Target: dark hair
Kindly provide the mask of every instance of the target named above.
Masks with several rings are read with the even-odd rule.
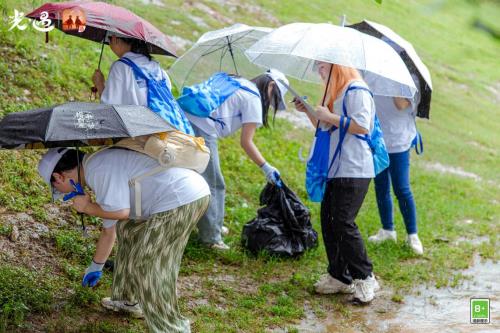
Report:
[[[54,168],[53,173],[60,173],[68,171],[75,169],[78,165],[78,158],[80,159],[80,163],[82,163],[85,153],[80,151],[78,152],[74,149],[70,149],[64,153]],[[51,175],[51,182],[55,181],[53,175]],[[60,152],[65,148],[59,148],[58,152]]]
[[[250,80],[256,85],[260,93],[263,113],[262,115],[263,119],[263,124],[266,128],[268,125],[268,114],[270,106],[274,108],[273,123],[281,98],[281,94],[279,90],[277,85],[269,75],[263,74]],[[269,97],[268,92],[268,88],[272,81],[274,84],[271,93],[271,97]]]
[[[131,46],[131,52],[144,55],[145,56],[151,61],[152,59],[150,52],[151,49],[149,45],[144,41],[133,38],[119,38],[122,40],[126,43]]]

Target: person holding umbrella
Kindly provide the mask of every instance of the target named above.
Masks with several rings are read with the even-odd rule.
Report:
[[[217,142],[219,138],[226,137],[236,132],[241,128],[240,140],[241,146],[247,155],[261,170],[270,183],[279,183],[280,173],[277,169],[267,162],[253,141],[257,128],[263,125],[268,127],[268,114],[271,107],[275,112],[286,109],[284,97],[287,90],[278,80],[289,82],[281,72],[274,70],[269,71],[250,80],[239,77],[234,78],[243,86],[236,91],[211,113],[211,117],[207,118],[200,117],[187,113],[197,136],[203,137],[211,152],[209,165],[203,175],[210,187],[212,198],[208,211],[198,224],[199,236],[201,242],[214,249],[221,250],[228,250],[229,246],[223,242],[222,235],[224,216],[225,184],[220,165],[219,154]]]
[[[375,113],[375,107],[372,94],[403,97],[412,97],[417,89],[403,61],[393,49],[383,41],[353,29],[325,23],[291,23],[278,28],[262,38],[244,52],[253,63],[270,68],[276,68],[286,74],[306,81],[323,83],[326,87],[321,107],[314,109],[308,105],[296,93],[295,104],[297,109],[306,113],[316,129],[315,142],[306,168],[306,189],[311,200],[321,203],[321,223],[328,261],[328,272],[314,285],[318,293],[354,293],[354,298],[363,303],[371,302],[379,285],[373,274],[373,267],[368,257],[364,243],[355,221],[368,189],[371,178],[387,166],[388,156]],[[359,71],[365,74],[364,80]]]
[[[183,112],[177,104],[171,92],[171,82],[166,72],[160,67],[159,63],[153,60],[146,42],[133,38],[127,38],[115,33],[109,37],[109,44],[112,51],[120,59],[112,64],[107,80],[105,80],[102,72],[98,69],[93,73],[92,80],[100,97],[101,103],[108,104],[137,105],[149,106],[153,111],[158,112],[178,129],[188,134],[193,134],[193,130]],[[160,86],[160,97],[165,103],[163,104],[164,110],[155,110],[152,103],[152,96],[155,92],[151,88],[149,80],[165,83]]]
[[[160,68],[158,63],[152,60],[150,54],[157,54],[176,57],[174,44],[167,36],[149,22],[124,8],[103,2],[66,2],[46,3],[25,16],[39,21],[41,13],[47,13],[48,17],[55,22],[55,27],[60,29],[64,26],[60,20],[66,10],[82,13],[82,19],[85,23],[85,31],[61,29],[66,33],[71,35],[101,43],[101,50],[97,69],[92,78],[94,85],[92,89],[92,94],[99,93],[101,97],[101,102],[109,104],[134,105],[141,105],[146,106],[166,120],[178,130],[191,135],[193,131],[183,112],[176,103],[172,95],[170,81],[165,72]],[[121,59],[113,64],[107,83],[100,69],[104,44],[110,44],[111,49]]]
[[[143,180],[141,219],[137,221],[133,196],[130,189],[129,180],[158,166],[158,162],[146,155],[133,151],[121,149],[108,149],[84,158],[73,149],[63,148],[52,148],[42,158],[39,163],[39,173],[57,196],[75,191],[74,186],[80,175],[82,187],[87,186],[96,194],[94,203],[87,192],[73,197],[73,206],[78,212],[102,218],[110,229],[117,228],[118,248],[112,290],[112,297],[103,300],[103,305],[116,311],[124,310],[137,317],[144,316],[151,332],[190,332],[189,321],[180,314],[177,302],[176,283],[183,252],[192,229],[208,207],[210,192],[208,186],[201,176],[192,170],[177,168],[172,168]],[[114,241],[114,232],[107,237],[100,236],[92,263],[87,269],[83,283],[95,287],[101,276],[104,263],[112,249]],[[77,166],[81,162],[82,166],[78,175]]]
[[[410,148],[414,145],[418,135],[415,123],[415,117],[421,95],[417,92],[412,99],[382,96],[376,96],[375,100],[377,112],[384,135],[390,160],[390,166],[375,177],[375,188],[377,201],[382,227],[375,235],[370,236],[368,240],[374,243],[380,243],[387,240],[396,241],[397,235],[394,229],[392,196],[390,191],[391,185],[397,198],[408,236],[406,242],[413,252],[419,255],[423,255],[423,247],[417,233],[417,219],[416,206],[410,184]],[[418,88],[418,77],[414,76],[415,83]]]
[[[144,317],[140,304],[151,304],[151,295],[143,289],[148,286],[154,286],[156,301],[145,312],[151,326],[183,326],[182,330],[163,329],[159,331],[187,332],[186,323],[178,313],[175,296],[175,280],[186,239],[199,216],[195,218],[196,204],[203,199],[208,201],[209,188],[200,175],[184,168],[158,168],[160,161],[145,154],[125,149],[108,149],[85,158],[78,148],[90,144],[100,146],[112,145],[112,140],[118,140],[142,137],[173,130],[172,126],[161,117],[144,106],[128,105],[113,105],[79,102],[72,102],[26,111],[9,113],[0,120],[0,149],[43,149],[52,147],[39,163],[39,171],[43,179],[51,186],[54,200],[66,193],[64,200],[74,198],[77,211],[104,218],[103,226],[92,262],[85,271],[82,286],[95,287],[102,275],[102,267],[114,244],[116,223],[118,219],[118,251],[113,280],[113,297],[102,299],[102,305],[108,309],[126,311],[137,317]],[[148,243],[141,253],[133,252],[130,245],[130,237],[134,237],[134,244]],[[84,190],[85,184],[96,194],[96,203],[89,202]],[[138,181],[144,185],[143,195],[137,195]],[[142,237],[147,229],[153,240]],[[154,312],[169,320],[156,319]],[[133,261],[143,256],[148,257],[142,262]],[[204,213],[200,202],[199,215]],[[82,219],[82,229],[85,234],[85,227]],[[155,259],[163,260],[160,266]],[[156,250],[165,252],[151,254]],[[76,147],[75,151],[66,147]],[[129,232],[133,225],[136,229]],[[139,279],[135,274],[142,274]],[[126,257],[133,253],[134,257]]]
[[[416,205],[410,185],[410,147],[420,144],[422,150],[421,139],[416,127],[415,117],[429,118],[432,87],[430,72],[418,55],[412,44],[400,36],[390,28],[372,21],[365,20],[351,25],[351,27],[380,39],[392,47],[404,62],[411,74],[417,90],[414,96],[410,98],[406,98],[387,96],[376,96],[375,100],[378,117],[384,134],[384,138],[389,155],[390,166],[375,177],[375,187],[377,202],[382,228],[374,235],[370,236],[368,240],[375,243],[380,243],[388,240],[397,241],[397,235],[394,229],[393,205],[391,193],[391,184],[399,204],[400,211],[404,221],[407,233],[407,244],[415,254],[422,255],[424,250],[417,233],[417,218]]]
[[[339,129],[332,132],[330,142],[330,156],[337,149],[337,145],[342,144],[342,152],[330,168],[323,198],[321,202],[321,222],[323,237],[329,263],[328,270],[314,286],[316,291],[323,294],[340,293],[354,293],[354,299],[363,303],[369,303],[374,297],[374,293],[380,288],[373,274],[373,266],[367,254],[363,240],[355,221],[368,190],[370,181],[374,176],[374,168],[372,154],[366,142],[358,139],[355,135],[364,135],[370,132],[374,127],[375,106],[371,95],[359,72],[353,68],[325,62],[316,62],[315,67],[326,85],[325,96],[325,106],[318,106],[313,114],[307,111],[306,106],[295,98],[295,105],[298,110],[307,114],[313,126],[321,126],[322,128],[339,127],[344,104],[350,123],[343,143],[339,143]]]
[[[103,74],[100,69],[96,69],[92,77],[92,80],[100,97],[101,103],[108,104],[116,104],[143,105],[147,106],[147,87],[145,81],[135,77],[131,67],[119,61],[115,61],[112,65],[108,77],[106,81]],[[153,60],[152,56],[146,43],[137,39],[125,37],[116,33],[109,33],[109,46],[112,51],[118,58],[127,57],[144,70],[150,73],[155,73],[160,77],[166,78],[168,87],[171,88],[171,83],[167,74],[160,66],[158,62]]]

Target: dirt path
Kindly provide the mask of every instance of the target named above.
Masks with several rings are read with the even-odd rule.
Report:
[[[423,332],[428,333],[467,333],[471,332],[492,333],[500,331],[500,280],[500,263],[489,260],[482,262],[479,256],[475,256],[474,265],[462,273],[469,278],[456,288],[440,288],[420,286],[416,288],[412,294],[405,297],[403,302],[399,304],[391,300],[392,290],[382,289],[370,306],[361,306],[347,305],[347,316],[337,310],[328,316],[326,320],[319,319],[311,309],[305,304],[306,318],[294,327],[301,333],[415,333]],[[491,324],[470,324],[470,302],[470,298],[490,298]],[[283,329],[275,329],[272,333],[288,332]],[[347,296],[344,301],[348,302]]]

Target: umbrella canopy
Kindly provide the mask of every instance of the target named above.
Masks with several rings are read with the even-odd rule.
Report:
[[[316,61],[321,61],[356,68],[362,71],[366,81],[374,94],[388,96],[413,97],[416,89],[410,73],[399,56],[387,43],[353,29],[326,24],[298,23],[293,23],[281,27],[266,35],[248,49],[245,53],[251,61],[258,65],[269,68],[275,68],[286,74],[302,80],[313,82],[320,82],[320,78],[314,66]]]
[[[74,102],[22,112],[9,113],[0,122],[0,148],[38,148],[82,146],[86,144],[83,140],[102,139],[115,139],[140,136],[174,130],[172,126],[162,118],[144,106],[126,105],[111,105],[91,103]],[[103,140],[97,144],[106,144]]]
[[[113,33],[122,37],[139,39],[146,42],[150,48],[150,53],[172,56],[176,57],[175,46],[173,42],[163,33],[147,21],[126,9],[103,2],[87,2],[75,1],[71,2],[46,3],[25,16],[34,19],[39,20],[42,12],[48,12],[48,18],[55,22],[55,27],[69,34],[94,41],[102,43],[105,39],[106,34]],[[79,20],[82,22],[82,28],[78,29],[76,24],[69,26],[64,22],[68,22],[63,13],[73,13],[83,13]],[[72,21],[74,22],[76,17],[72,15]],[[105,43],[110,43],[106,39]]]
[[[242,24],[237,24],[218,30],[208,32],[201,36],[195,44],[170,67],[169,74],[173,80],[177,83],[179,88],[201,82],[208,78],[215,72],[224,72],[237,74],[246,77],[250,77],[258,75],[261,70],[256,66],[249,62],[243,52],[249,47],[272,30],[271,28],[255,27],[249,26]]]
[[[421,94],[421,99],[418,107],[417,116],[424,118],[429,118],[432,89],[432,83],[430,73],[427,67],[422,61],[411,44],[389,28],[380,24],[366,20],[363,21],[349,26],[349,27],[370,35],[387,41],[399,54],[411,73],[418,76],[420,83],[420,87],[418,87]]]

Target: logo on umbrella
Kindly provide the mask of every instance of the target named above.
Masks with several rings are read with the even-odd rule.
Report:
[[[81,33],[85,31],[86,25],[86,14],[80,9],[77,8],[73,9],[65,9],[62,14],[62,30],[66,32],[67,31],[75,31]]]
[[[101,126],[104,121],[105,120],[97,120],[93,114],[92,112],[83,111],[79,111],[75,113],[75,128],[79,129],[83,129],[87,134],[88,136],[90,133],[94,133],[98,130],[101,129]]]

